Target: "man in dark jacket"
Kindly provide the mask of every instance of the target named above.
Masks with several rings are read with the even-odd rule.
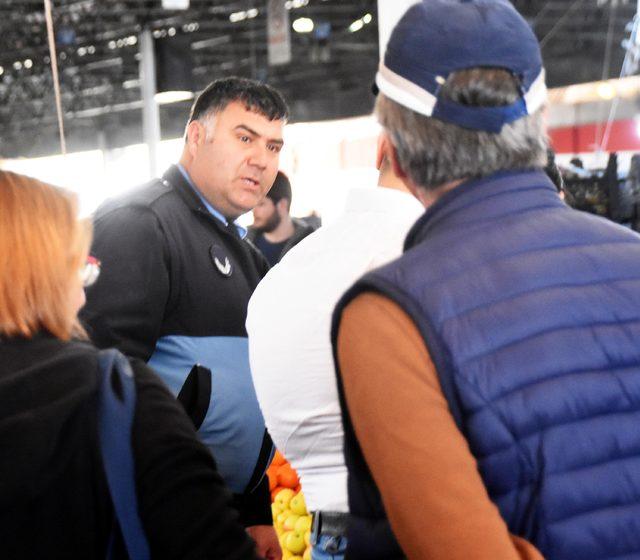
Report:
[[[275,265],[292,248],[315,230],[312,226],[301,220],[291,217],[290,210],[292,199],[292,190],[290,182],[285,173],[279,171],[273,186],[262,201],[253,210],[254,221],[249,230],[248,237],[263,254],[271,266]]]
[[[375,110],[391,146],[388,155],[400,177],[427,209],[406,237],[404,256],[360,279],[339,304],[334,319],[334,340],[340,373],[352,527],[348,552],[351,558],[508,559],[597,560],[640,557],[640,292],[640,236],[626,228],[567,207],[543,170],[547,159],[543,110],[546,94],[540,48],[529,24],[504,0],[422,0],[408,10],[393,32],[376,79],[380,93]],[[401,547],[394,547],[386,516]]]
[[[262,256],[243,238],[246,233],[234,220],[257,205],[271,186],[277,173],[287,106],[278,92],[266,85],[236,77],[214,81],[195,101],[186,131],[185,146],[178,165],[170,167],[163,177],[121,198],[104,203],[94,217],[95,236],[92,253],[103,265],[99,281],[88,290],[83,318],[96,345],[117,347],[127,354],[147,361],[188,409],[203,442],[208,445],[225,480],[236,495],[236,505],[263,558],[280,558],[280,549],[272,526],[268,482],[264,474],[272,452],[272,443],[266,431],[250,376],[245,319],[249,297],[269,267]]]

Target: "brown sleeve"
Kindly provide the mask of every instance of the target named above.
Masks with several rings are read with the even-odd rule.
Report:
[[[378,294],[367,293],[359,296],[345,308],[338,336],[338,357],[347,403],[357,437],[373,476],[380,490],[393,529],[405,553],[412,559],[480,560],[541,559],[541,555],[533,545],[510,534],[495,505],[490,501],[466,441],[455,425],[440,387],[436,371],[424,342],[412,320],[392,301]]]

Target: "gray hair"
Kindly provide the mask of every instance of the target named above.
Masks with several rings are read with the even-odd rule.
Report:
[[[397,151],[400,165],[416,185],[430,191],[455,180],[477,178],[489,175],[502,170],[516,169],[545,168],[547,157],[547,139],[541,110],[505,125],[499,133],[472,130],[421,115],[379,93],[375,111],[382,127],[388,132]],[[475,68],[452,73],[442,87],[438,95],[461,104],[471,106],[503,106],[515,102],[521,95],[517,81],[508,71],[494,68]]]

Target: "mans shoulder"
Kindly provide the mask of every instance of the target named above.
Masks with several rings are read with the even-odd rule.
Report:
[[[295,243],[297,243],[311,234],[320,228],[313,225],[302,219],[296,218],[291,218],[294,226],[294,233],[292,237]]]
[[[170,185],[163,182],[159,179],[155,179],[144,184],[121,196],[107,200],[97,209],[94,215],[94,222],[102,221],[106,218],[115,213],[138,213],[153,212],[158,208],[160,201],[171,195],[173,191]]]
[[[246,241],[250,242],[253,247],[255,247],[255,243],[260,234],[258,230],[251,226],[247,229],[247,234],[245,238]]]

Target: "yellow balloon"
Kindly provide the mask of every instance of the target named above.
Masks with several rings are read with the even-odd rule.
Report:
[[[299,519],[299,516],[293,513],[290,513],[284,520],[283,525],[283,529],[286,531],[291,531],[295,529],[296,524]]]
[[[304,534],[311,529],[312,521],[312,517],[309,515],[300,516],[296,521],[294,528]]]

